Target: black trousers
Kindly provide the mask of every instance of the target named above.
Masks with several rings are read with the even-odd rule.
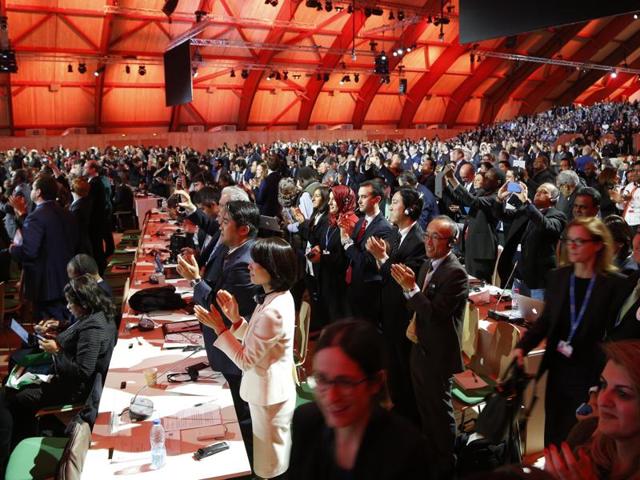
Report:
[[[414,344],[411,350],[410,363],[411,377],[414,389],[418,410],[422,424],[422,429],[427,441],[427,457],[431,467],[431,479],[453,479],[455,467],[454,445],[455,439],[455,421],[452,402],[452,377],[441,373],[440,370],[441,366],[431,363],[421,346]]]
[[[350,308],[354,318],[367,321],[378,328],[381,326],[381,294],[382,286],[380,282],[362,282],[355,279],[347,288],[347,297]]]

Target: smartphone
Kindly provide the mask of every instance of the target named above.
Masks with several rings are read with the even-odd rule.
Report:
[[[522,189],[518,182],[508,182],[507,189],[508,192],[515,193],[521,193],[522,191]]]

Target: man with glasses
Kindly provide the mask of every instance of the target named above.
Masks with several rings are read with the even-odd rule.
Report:
[[[547,273],[556,266],[556,245],[567,223],[566,215],[555,207],[560,194],[558,189],[551,183],[542,184],[537,190],[532,203],[528,198],[527,185],[520,183],[521,193],[508,192],[507,183],[498,191],[498,203],[505,205],[511,195],[516,195],[522,206],[513,211],[503,207],[501,214],[501,219],[513,221],[505,239],[505,246],[498,264],[498,270],[503,288],[508,287],[509,278],[513,277],[513,287],[519,289],[519,293],[540,300],[544,300],[545,284]]]
[[[467,273],[451,250],[457,235],[457,226],[448,216],[438,216],[428,224],[424,239],[427,260],[420,269],[417,278],[408,266],[398,263],[391,266],[391,275],[402,288],[407,300],[407,307],[415,313],[406,334],[413,343],[410,359],[410,371],[423,431],[428,442],[428,460],[432,466],[432,478],[453,478],[455,463],[454,449],[455,423],[451,398],[452,375],[463,370],[461,351],[461,334],[464,312],[468,294]]]

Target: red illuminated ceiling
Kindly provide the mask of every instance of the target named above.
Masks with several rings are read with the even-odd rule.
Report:
[[[458,1],[448,2],[450,23],[444,27],[444,37],[440,39],[440,28],[428,19],[440,13],[440,0],[398,0],[374,3],[384,9],[383,16],[365,16],[365,0],[357,0],[354,14],[347,12],[347,3],[333,1],[331,11],[308,8],[303,0],[279,0],[275,7],[261,0],[180,0],[171,21],[161,12],[165,0],[0,0],[1,11],[8,17],[9,37],[18,57],[19,73],[0,75],[0,131],[21,135],[26,129],[41,128],[53,133],[76,127],[90,132],[149,131],[181,131],[194,124],[209,129],[230,124],[239,130],[328,128],[343,125],[355,128],[410,128],[427,125],[470,126],[543,110],[554,104],[576,102],[588,104],[609,99],[624,100],[640,92],[638,76],[621,72],[615,79],[606,72],[485,57],[472,61],[473,46],[458,44]],[[516,46],[507,47],[506,38],[482,42],[477,49],[616,66],[640,67],[640,21],[624,15],[517,36]],[[203,60],[194,79],[194,100],[189,104],[173,108],[165,107],[162,56],[170,42],[196,26],[195,11],[207,12],[206,25],[196,38],[227,43],[198,48]],[[388,54],[391,73],[388,85],[373,73],[374,58],[369,46],[373,42]],[[400,58],[390,54],[395,48],[417,47]],[[400,78],[407,80],[407,94],[399,95]],[[85,74],[78,71],[79,63],[87,65]],[[405,21],[398,21],[398,12],[404,13]],[[268,80],[272,71],[281,75]],[[146,75],[138,74],[143,65]]]

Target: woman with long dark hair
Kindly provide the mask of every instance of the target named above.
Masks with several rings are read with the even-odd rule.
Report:
[[[8,457],[10,445],[15,445],[22,439],[35,434],[35,412],[42,407],[67,403],[84,402],[91,391],[97,374],[106,375],[117,335],[116,326],[116,309],[111,300],[90,276],[83,275],[70,280],[64,289],[68,309],[78,320],[54,338],[46,338],[39,341],[40,348],[53,356],[54,376],[49,383],[31,384],[18,390],[6,387],[0,392],[0,406],[4,411],[2,415],[4,425],[4,434],[0,436],[0,468]]]
[[[273,478],[283,474],[288,468],[291,443],[290,425],[296,401],[296,393],[294,376],[293,341],[295,322],[295,310],[293,298],[289,290],[297,278],[297,263],[295,251],[284,239],[272,237],[256,241],[251,250],[252,261],[249,265],[251,282],[264,288],[264,295],[258,296],[256,308],[248,321],[240,316],[236,300],[228,291],[220,290],[215,298],[224,314],[232,323],[232,327],[227,329],[220,314],[212,304],[210,312],[199,306],[195,306],[195,314],[199,321],[213,329],[217,335],[214,345],[223,351],[243,372],[239,395],[249,404],[253,431],[253,470],[260,478]]]

